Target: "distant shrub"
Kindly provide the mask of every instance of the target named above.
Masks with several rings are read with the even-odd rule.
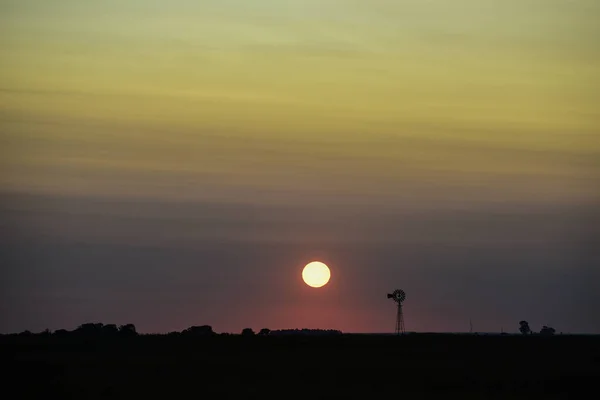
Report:
[[[208,325],[205,325],[201,326],[193,326],[188,328],[181,332],[182,335],[187,336],[211,336],[215,334],[212,327]]]
[[[523,320],[524,321],[520,321],[519,324],[520,325],[519,330],[523,335],[527,335],[531,333],[531,330],[528,322]]]
[[[244,328],[241,333],[242,336],[254,336],[255,334],[255,332],[250,328]]]
[[[323,336],[342,335],[342,331],[330,329],[329,330],[319,329],[287,329],[285,330],[275,330],[270,332],[270,335],[300,335],[319,336]]]
[[[137,335],[137,331],[135,325],[131,324],[124,324],[126,325],[121,325],[118,329],[119,334],[123,336],[135,336]]]
[[[540,332],[540,335],[550,336],[554,335],[556,331],[555,330],[554,328],[546,326],[543,326]]]

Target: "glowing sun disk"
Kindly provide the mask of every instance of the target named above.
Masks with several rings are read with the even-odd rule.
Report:
[[[307,285],[312,287],[317,288],[321,287],[325,285],[329,282],[331,275],[330,271],[327,265],[321,262],[316,261],[310,263],[305,266],[302,272],[302,277],[304,281]]]

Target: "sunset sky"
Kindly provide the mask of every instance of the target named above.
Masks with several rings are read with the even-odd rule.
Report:
[[[245,328],[329,328],[352,332],[393,332],[395,307],[385,294],[399,287],[406,291],[405,318],[408,331],[468,331],[470,318],[476,331],[515,331],[523,318],[536,330],[549,324],[559,332],[600,332],[600,211],[600,2],[593,0],[0,0],[0,332],[73,328],[84,322],[133,323],[143,332],[166,332],[208,323],[218,332],[238,332]],[[314,259],[329,264],[333,277],[328,285],[317,290],[302,283],[301,268]]]

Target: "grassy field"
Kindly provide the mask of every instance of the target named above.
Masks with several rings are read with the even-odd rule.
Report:
[[[142,335],[141,336],[104,339],[78,337],[6,336],[0,338],[5,390],[14,389],[15,398],[45,398],[56,395],[62,398],[211,398],[337,398],[376,399],[390,396],[416,398],[427,395],[461,398],[546,398],[573,398],[595,392],[596,383],[600,377],[600,337],[556,336],[550,337],[427,335],[409,335],[402,337],[366,335],[347,335],[328,337],[218,336],[197,338]]]

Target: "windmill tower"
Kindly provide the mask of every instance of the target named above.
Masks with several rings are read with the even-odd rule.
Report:
[[[404,291],[400,289],[396,289],[392,294],[387,294],[387,298],[394,300],[397,304],[397,310],[396,327],[395,331],[398,336],[405,333],[404,321],[403,317],[402,304],[405,301],[406,295]]]

